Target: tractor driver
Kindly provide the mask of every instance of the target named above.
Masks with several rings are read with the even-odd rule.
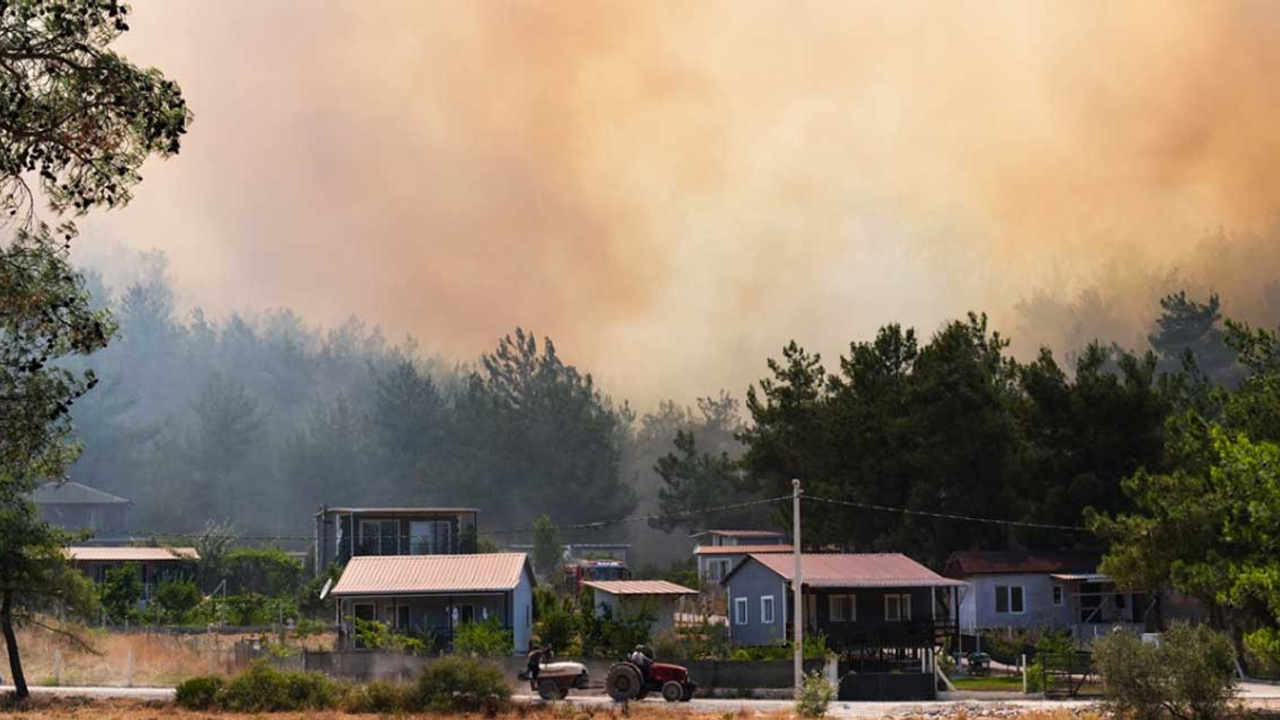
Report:
[[[637,645],[628,660],[640,670],[643,681],[648,682],[650,666],[652,662],[644,645]]]
[[[540,666],[551,659],[553,654],[551,644],[547,644],[542,646],[535,646],[533,650],[527,655],[527,671],[529,676],[532,681],[536,682],[540,671]]]

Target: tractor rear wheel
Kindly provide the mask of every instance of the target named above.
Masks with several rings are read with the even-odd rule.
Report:
[[[639,673],[634,667],[624,664],[618,664],[611,668],[606,680],[606,689],[609,696],[614,700],[619,702],[638,698],[642,687],[642,681]]]

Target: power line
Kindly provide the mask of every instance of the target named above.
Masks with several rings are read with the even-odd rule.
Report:
[[[1016,527],[1084,532],[1093,532],[1086,527],[1012,520],[919,510],[819,497],[805,494],[801,499],[812,501],[876,511],[933,518]]]

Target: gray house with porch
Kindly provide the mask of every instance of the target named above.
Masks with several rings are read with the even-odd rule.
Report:
[[[970,583],[960,602],[960,625],[967,634],[984,630],[1045,628],[1068,629],[1078,638],[1088,638],[1122,625],[1137,631],[1159,629],[1159,598],[1143,593],[1119,592],[1113,579],[1097,571],[1099,552],[1001,552],[958,552],[948,559],[942,574]]]
[[[534,574],[525,553],[493,553],[489,554],[444,555],[360,556],[351,558],[330,594],[336,599],[340,631],[339,646],[348,649],[359,647],[355,621],[378,621],[396,631],[428,640],[438,647],[449,648],[457,630],[468,623],[493,620],[512,634],[512,653],[525,653],[532,637]]]
[[[128,531],[128,512],[131,502],[124,498],[72,481],[47,483],[37,488],[32,494],[32,500],[38,507],[44,520],[55,526],[71,532],[92,531],[92,538],[84,542],[91,544],[123,543],[129,540]]]

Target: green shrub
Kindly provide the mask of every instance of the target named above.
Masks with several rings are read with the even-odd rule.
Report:
[[[408,706],[406,687],[383,681],[374,681],[366,684],[351,686],[341,704],[343,710],[350,713],[379,714],[391,714],[405,711]]]
[[[219,692],[223,686],[223,679],[217,676],[198,676],[187,680],[179,684],[175,691],[175,700],[181,707],[191,710],[208,710],[214,707]]]
[[[370,649],[396,650],[414,655],[426,655],[434,648],[435,638],[429,635],[417,635],[397,632],[384,623],[376,620],[365,620],[357,618],[355,622],[355,635],[360,647]]]
[[[337,682],[319,673],[295,672],[280,671],[263,662],[256,662],[227,682],[218,695],[217,704],[224,709],[237,712],[267,712],[330,709],[334,708],[342,696],[341,687]]]
[[[1117,714],[1142,720],[1155,720],[1167,714],[1180,718],[1211,720],[1225,715],[1234,692],[1234,651],[1229,640],[1206,626],[1175,623],[1164,636],[1160,647],[1145,643],[1132,633],[1115,633],[1095,642],[1094,661],[1105,680],[1107,700]]]
[[[796,699],[796,711],[799,716],[805,718],[819,718],[825,716],[829,705],[835,695],[835,689],[822,673],[816,671],[806,675]]]
[[[511,655],[513,651],[513,640],[512,633],[501,626],[496,617],[481,621],[466,623],[458,628],[454,636],[454,651],[459,654],[493,659]]]
[[[126,563],[115,567],[111,567],[106,570],[103,582],[99,589],[101,605],[115,622],[136,622],[139,616],[138,605],[142,597],[143,588],[140,577],[140,571],[137,563]]]
[[[533,632],[541,643],[551,645],[556,652],[566,652],[573,642],[577,629],[577,623],[568,598],[562,600],[549,588],[539,587],[534,590],[534,601],[537,620],[534,625]]]
[[[501,669],[490,663],[472,658],[446,657],[430,664],[424,671],[408,694],[407,709],[414,712],[430,711],[435,712],[482,712],[490,714],[502,711],[509,705],[511,690]]]
[[[161,621],[165,623],[178,624],[185,622],[189,613],[201,603],[203,598],[194,581],[187,579],[177,579],[163,582],[157,587],[151,604],[158,611]]]

